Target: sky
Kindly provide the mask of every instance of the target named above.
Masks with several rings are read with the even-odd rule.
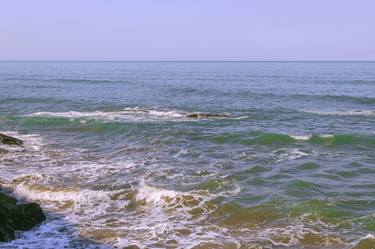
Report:
[[[61,0],[0,0],[0,60],[241,60],[260,61],[279,60],[375,60],[375,0],[369,0]]]

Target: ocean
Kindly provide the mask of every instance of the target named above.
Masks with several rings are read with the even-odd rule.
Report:
[[[47,221],[37,228],[20,234],[13,242],[0,244],[1,248],[127,248],[225,248],[368,248],[365,244],[375,245],[375,62],[0,62],[0,132],[25,140],[24,148],[1,145],[0,162],[0,183],[11,190],[18,199],[40,203],[47,216]]]

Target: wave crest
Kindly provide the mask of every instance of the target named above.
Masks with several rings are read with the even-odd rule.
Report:
[[[206,119],[244,119],[249,117],[247,116],[243,116],[235,117],[230,114],[226,113],[216,113],[194,112],[156,108],[129,107],[123,109],[111,111],[94,111],[82,112],[78,111],[56,112],[38,112],[26,115],[30,117],[59,118],[67,118],[71,120],[82,119],[94,119],[108,121],[112,121],[114,120],[121,121],[176,121],[174,122],[183,121],[188,121]]]

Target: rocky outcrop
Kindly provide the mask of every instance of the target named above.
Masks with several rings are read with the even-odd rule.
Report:
[[[19,139],[13,137],[0,133],[0,143],[8,145],[12,145],[23,146],[23,141]]]
[[[42,211],[41,207],[35,203],[28,203],[18,204],[16,199],[4,193],[0,192],[0,242],[4,242],[9,241],[15,238],[15,231],[26,231],[31,229],[35,226],[40,224],[45,220],[45,216]]]

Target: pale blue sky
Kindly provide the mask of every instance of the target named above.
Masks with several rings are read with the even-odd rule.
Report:
[[[370,0],[60,0],[0,0],[0,60],[375,60],[375,0]]]

